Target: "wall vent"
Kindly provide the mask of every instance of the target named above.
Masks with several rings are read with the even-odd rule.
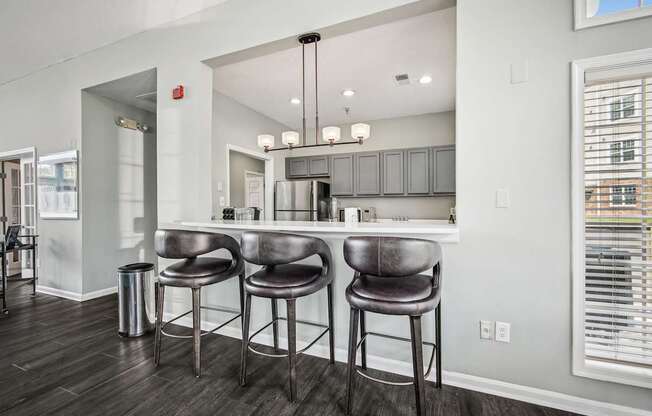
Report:
[[[404,74],[398,74],[394,76],[395,82],[399,85],[408,85],[410,84],[410,80],[408,74],[402,73]]]

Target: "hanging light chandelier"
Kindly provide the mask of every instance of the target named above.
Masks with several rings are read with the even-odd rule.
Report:
[[[340,127],[334,126],[328,126],[323,128],[322,133],[323,144],[319,142],[320,125],[319,120],[318,77],[318,43],[321,39],[321,34],[314,32],[301,35],[297,40],[301,44],[302,64],[302,99],[300,100],[302,105],[302,137],[305,144],[299,145],[300,140],[299,133],[295,131],[287,131],[282,133],[281,141],[286,147],[274,147],[274,136],[269,134],[265,134],[258,136],[258,146],[264,149],[265,152],[281,150],[327,146],[332,146],[346,144],[361,144],[370,137],[370,125],[363,123],[359,123],[351,125],[351,133],[352,141],[341,141],[341,131]],[[305,101],[306,91],[306,82],[305,78],[306,62],[305,46],[310,44],[314,44],[315,82],[315,131],[314,144],[307,144],[307,138],[306,105]],[[297,104],[298,99],[292,99],[291,102]],[[264,137],[263,141],[260,137]]]

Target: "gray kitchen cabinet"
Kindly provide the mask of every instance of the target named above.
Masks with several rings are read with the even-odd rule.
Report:
[[[296,158],[286,158],[286,177],[289,178],[305,177],[308,176],[308,158],[298,157]]]
[[[405,193],[405,166],[404,159],[405,152],[401,150],[396,150],[392,151],[385,151],[381,153],[382,157],[382,195],[401,195]]]
[[[380,168],[380,152],[361,152],[359,153],[355,153],[355,172],[354,176],[355,180],[355,194],[361,196],[380,195],[381,191]]]
[[[314,156],[308,158],[308,175],[312,177],[319,176],[329,176],[329,163],[328,156],[324,155],[322,156]]]
[[[407,195],[424,195],[430,193],[430,179],[429,162],[430,148],[419,148],[417,149],[410,149],[406,150],[406,155]]]
[[[445,147],[436,147],[432,149],[432,193],[436,194],[445,193],[456,193],[455,162],[455,146],[447,146]]]
[[[354,157],[352,153],[347,154],[338,154],[330,156],[331,186],[331,195],[336,196],[352,196],[354,193]]]

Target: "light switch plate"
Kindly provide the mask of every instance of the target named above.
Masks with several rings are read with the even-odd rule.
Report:
[[[496,190],[496,208],[508,208],[510,205],[510,197],[508,189],[504,188],[501,188]]]
[[[217,191],[223,191],[223,182],[221,181],[220,180],[217,184]]]
[[[487,340],[491,340],[493,339],[494,331],[494,323],[491,321],[485,320],[481,320],[480,323],[480,338],[483,339]]]
[[[509,343],[511,338],[511,324],[504,322],[496,321],[495,326],[495,340],[499,342]]]
[[[511,84],[515,84],[524,83],[529,81],[529,66],[527,60],[523,60],[521,61],[512,63],[510,70],[510,76]]]

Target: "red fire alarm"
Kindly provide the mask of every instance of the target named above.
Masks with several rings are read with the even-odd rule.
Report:
[[[179,85],[173,89],[173,91],[172,98],[176,100],[181,99],[184,97],[184,89],[183,85]]]

